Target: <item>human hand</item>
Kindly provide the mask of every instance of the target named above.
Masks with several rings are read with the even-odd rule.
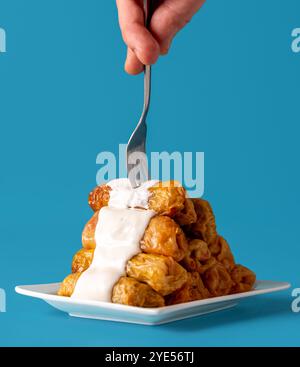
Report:
[[[143,0],[116,0],[118,9],[119,21],[123,39],[127,46],[127,56],[125,64],[125,71],[133,75],[138,74],[143,71],[145,65],[155,64],[160,55],[167,54],[175,35],[190,21],[194,14],[198,11],[206,0],[152,0],[154,7],[150,23],[149,29],[145,28],[144,21]]]

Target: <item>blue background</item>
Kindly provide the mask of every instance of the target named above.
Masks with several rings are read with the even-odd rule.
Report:
[[[121,40],[114,1],[82,0],[0,0],[0,26],[7,31],[7,54],[0,54],[0,154],[1,160],[0,183],[0,287],[7,291],[7,313],[0,314],[0,345],[19,346],[139,346],[300,345],[300,314],[291,313],[291,290],[246,301],[235,309],[158,327],[150,327],[70,318],[42,302],[15,294],[14,285],[59,281],[68,273],[73,253],[80,248],[81,230],[92,213],[87,204],[87,195],[95,183],[97,154],[103,150],[117,151],[118,144],[126,142],[140,114],[142,101],[142,77],[130,77],[123,72],[125,48]],[[300,55],[291,52],[291,30],[300,26],[300,2],[296,0],[208,1],[189,25],[178,35],[168,56],[159,61],[153,72],[153,95],[149,124],[149,151],[205,151],[205,197],[211,201],[216,214],[219,232],[228,239],[239,262],[246,264],[257,272],[258,278],[288,281],[295,287],[300,287],[299,270],[300,251],[299,236],[299,129]]]

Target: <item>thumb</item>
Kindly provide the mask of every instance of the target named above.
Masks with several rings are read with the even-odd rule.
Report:
[[[164,0],[155,11],[151,19],[150,30],[154,37],[160,45],[160,50],[161,54],[166,54],[169,49],[173,39],[178,32],[190,21],[194,14],[198,11],[205,1],[206,0]]]

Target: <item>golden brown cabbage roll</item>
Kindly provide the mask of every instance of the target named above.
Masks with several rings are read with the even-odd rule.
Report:
[[[87,269],[88,269],[92,262],[94,253],[94,249],[85,249],[83,248],[78,251],[74,256],[72,262],[72,273],[81,273]]]
[[[96,248],[95,237],[95,232],[98,220],[99,211],[98,211],[96,212],[95,212],[91,219],[86,224],[82,233],[82,244],[85,249],[94,249]]]
[[[217,235],[217,238],[213,242],[209,244],[209,249],[213,257],[214,255],[215,257],[220,253],[221,249],[219,238]]]
[[[72,273],[65,278],[61,284],[58,294],[60,296],[64,296],[69,297],[72,295],[75,288],[75,286],[81,274],[82,273]]]
[[[121,277],[115,285],[113,289],[112,296],[112,302],[115,303],[140,307],[161,307],[165,305],[164,298],[156,292],[148,285],[140,282],[135,279],[128,277]]]
[[[160,182],[153,186],[149,188],[150,196],[148,202],[149,209],[156,211],[159,214],[164,215],[173,216],[184,208],[185,194],[186,196],[185,189],[175,181],[169,181],[165,182]],[[110,194],[111,188],[107,185],[102,185],[96,187],[89,195],[88,201],[90,206],[94,211],[98,211],[103,207],[108,205],[109,201]]]
[[[168,181],[164,182],[160,182],[153,186],[148,189],[151,194],[149,198],[149,209],[153,210],[157,213],[161,215],[165,215],[173,217],[175,215],[183,209],[186,196],[186,192],[184,188],[176,181]]]
[[[198,300],[205,299],[210,297],[210,293],[205,287],[201,278],[198,272],[188,272],[188,279],[186,283],[183,287],[166,297],[166,301],[167,305],[172,305],[187,302]]]
[[[220,251],[216,257],[217,260],[225,266],[228,271],[232,271],[235,265],[235,262],[234,257],[229,246],[227,242],[223,237],[219,236],[218,237],[218,242],[220,247]]]
[[[241,265],[236,265],[231,273],[231,277],[234,283],[232,290],[233,293],[238,293],[250,291],[254,286],[256,280],[256,276],[254,272],[247,268]]]
[[[128,261],[126,269],[127,275],[147,284],[162,296],[168,295],[181,287],[187,280],[187,273],[185,269],[175,261],[172,257],[168,257],[161,255],[148,254],[140,253]]]
[[[146,230],[143,238],[140,243],[143,251],[147,253],[158,254],[173,257],[176,261],[180,261],[186,254],[188,247],[186,238],[183,231],[175,221],[169,217],[165,216],[157,216],[152,218]]]
[[[179,212],[175,215],[174,220],[181,226],[191,225],[197,221],[197,216],[192,199],[186,198],[184,204],[184,208]]]
[[[193,224],[187,227],[187,231],[191,233],[195,238],[201,239],[206,242],[209,246],[215,242],[217,238],[217,233],[216,229],[215,218],[211,207],[207,200],[200,199],[192,199],[197,216],[197,221]]]
[[[216,263],[216,264],[209,268],[202,276],[203,282],[205,286],[209,291],[212,296],[221,296],[226,295],[230,293],[233,285],[234,284],[229,273],[226,269],[225,266],[220,263]]]
[[[185,257],[184,258],[181,263],[188,271],[193,272],[195,271],[200,272],[206,262],[211,258],[211,254],[209,249],[207,243],[201,240],[197,239],[194,239],[189,241],[188,246],[188,250]]]
[[[214,266],[218,263],[215,257],[211,257],[210,259],[204,262],[202,262],[202,264],[199,270],[200,275],[204,274],[206,271]]]
[[[90,193],[88,199],[88,203],[90,207],[91,207],[94,212],[98,211],[103,207],[108,205],[109,201],[110,194],[111,188],[107,185],[103,184],[105,185],[98,186],[92,191]]]

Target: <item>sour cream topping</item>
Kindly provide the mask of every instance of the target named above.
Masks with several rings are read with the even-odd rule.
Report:
[[[150,195],[149,188],[155,185],[158,181],[154,180],[150,180],[143,183],[137,188],[132,187],[130,182],[128,178],[123,178],[110,181],[107,185],[111,188],[109,201],[108,206],[120,208],[132,208],[136,207],[141,208],[148,209],[148,200]]]
[[[140,242],[151,219],[156,213],[150,209],[145,210],[148,206],[148,188],[155,184],[157,181],[149,181],[145,183],[139,188],[133,189],[127,179],[113,180],[107,185],[111,186],[109,205],[100,209],[95,232],[95,238],[96,246],[92,263],[88,269],[82,273],[78,280],[73,293],[71,297],[75,299],[91,300],[111,302],[112,291],[113,287],[122,275],[125,275],[125,270],[127,261],[140,252]]]

